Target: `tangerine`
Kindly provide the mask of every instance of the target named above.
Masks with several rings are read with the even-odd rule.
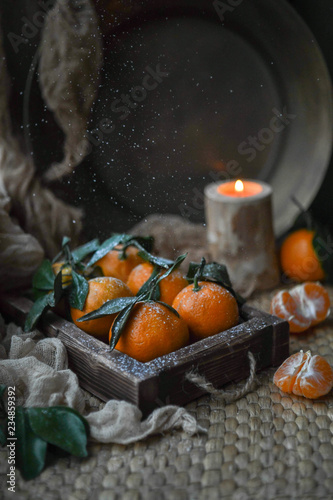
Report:
[[[102,270],[104,276],[108,276],[117,278],[126,283],[132,269],[144,261],[138,254],[139,250],[135,246],[130,246],[126,248],[125,253],[126,257],[123,259],[121,248],[122,250],[122,245],[117,245],[114,250],[109,251],[106,255],[96,262],[96,266],[99,266]]]
[[[273,381],[281,390],[287,393],[291,393],[313,399],[326,395],[333,388],[333,371],[331,366],[322,356],[316,355],[312,356],[310,351],[304,353],[301,351],[286,359],[274,374]]]
[[[182,289],[188,285],[188,281],[184,277],[182,273],[179,269],[175,269],[165,278],[161,280],[159,284],[160,288],[160,300],[171,306],[176,296]],[[150,277],[155,267],[151,264],[146,262],[135,267],[131,272],[127,281],[128,286],[134,295],[136,295],[142,286]]]
[[[69,264],[67,265],[63,262],[55,262],[52,265],[53,274],[54,273],[56,277],[60,271],[62,274],[62,288],[68,288],[72,283],[72,268]],[[56,306],[51,309],[60,316],[66,319],[70,319],[69,309],[67,300],[63,296]]]
[[[56,275],[57,276],[60,271],[62,274],[62,284],[63,288],[65,288],[69,286],[72,282],[72,269],[70,265],[65,265],[65,263],[63,262],[56,262],[52,264],[52,268],[54,275]]]
[[[330,300],[329,295],[325,288],[318,283],[308,282],[293,287],[290,291],[284,290],[277,292],[274,296],[271,303],[271,313],[289,322],[290,333],[299,333],[308,329],[309,327],[314,326],[326,319],[330,312]]]
[[[129,318],[116,345],[116,349],[141,362],[146,362],[161,356],[175,351],[188,344],[189,340],[189,333],[188,328],[184,320],[179,317],[168,308],[162,304],[156,302],[148,301],[146,302],[137,302],[131,312]],[[112,326],[109,335],[109,342],[112,334]]]
[[[110,327],[116,315],[116,314],[109,315],[96,319],[80,322],[76,321],[83,316],[101,307],[106,301],[122,297],[132,296],[132,293],[126,285],[119,279],[111,277],[96,277],[98,278],[93,278],[88,281],[89,288],[83,309],[81,310],[71,307],[71,316],[74,323],[81,329],[97,338],[107,341]]]
[[[239,319],[239,310],[237,302],[234,296],[226,289],[215,283],[202,281],[198,283],[200,288],[197,292],[192,283],[179,292],[175,298],[172,305],[186,322],[189,328],[192,340],[196,341],[216,334],[232,327],[238,323]]]
[[[301,282],[323,280],[325,277],[325,273],[322,267],[313,245],[313,240],[315,235],[315,231],[307,229],[299,229],[286,237],[281,246],[280,257],[281,267],[286,276],[295,281]]]

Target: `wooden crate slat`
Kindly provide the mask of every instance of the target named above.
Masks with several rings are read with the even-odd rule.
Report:
[[[135,404],[146,414],[157,406],[170,403],[182,405],[203,394],[203,390],[186,380],[185,376],[187,372],[195,369],[217,387],[246,378],[249,372],[248,350],[254,354],[256,361],[256,370],[278,365],[289,355],[289,330],[288,323],[268,314],[245,305],[242,309],[242,323],[226,331],[146,363],[141,363],[117,351],[109,352],[109,346],[82,331],[72,323],[61,318],[52,312],[48,312],[40,323],[39,328],[46,336],[59,338],[67,348],[70,368],[77,374],[81,386],[105,401],[113,398],[126,400]],[[0,297],[0,309],[3,315],[22,325],[32,304],[30,300],[21,296],[8,295]]]

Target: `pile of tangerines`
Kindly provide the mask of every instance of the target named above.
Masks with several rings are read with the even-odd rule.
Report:
[[[244,301],[232,288],[227,270],[224,265],[213,262],[190,263],[186,275],[179,268],[187,255],[180,256],[174,261],[152,255],[152,238],[135,237],[124,234],[116,234],[101,244],[96,239],[71,252],[69,238],[64,238],[61,253],[52,261],[45,260],[32,280],[35,301],[26,321],[26,330],[31,330],[45,311],[50,308],[73,321],[80,329],[109,344],[111,348],[122,352],[141,362],[146,362],[228,329],[238,324],[240,315],[240,307]],[[286,237],[281,247],[280,260],[284,276],[298,282],[297,286],[277,292],[271,301],[271,313],[289,322],[290,333],[300,333],[323,321],[330,313],[330,301],[328,293],[319,281],[330,275],[329,267],[323,265],[325,255],[318,250],[318,234],[310,229],[299,229]],[[333,370],[323,357],[300,352],[289,357],[274,374],[274,382],[281,390],[310,398],[317,398],[329,392],[333,386]]]
[[[299,334],[320,323],[326,319],[330,312],[330,300],[328,292],[320,282],[325,280],[333,282],[333,261],[329,244],[331,239],[326,231],[319,227],[308,212],[303,211],[300,220],[302,226],[293,230],[284,238],[280,250],[280,262],[283,280],[289,280],[291,287],[281,290],[274,295],[271,302],[271,313],[289,322],[290,333]],[[319,355],[312,355],[310,351],[305,352],[301,351],[290,356],[279,368],[275,373],[273,381],[282,391],[314,399],[327,394],[333,388],[333,371],[326,359]]]
[[[146,362],[158,357],[175,351],[189,344],[216,334],[237,325],[239,321],[239,308],[244,300],[233,291],[225,266],[215,263],[206,263],[204,259],[199,263],[190,262],[186,276],[179,267],[187,256],[183,254],[174,261],[155,256],[151,253],[152,239],[137,238],[126,235],[116,234],[101,245],[95,240],[71,252],[68,239],[64,240],[62,251],[54,262],[45,261],[35,276],[33,283],[37,299],[28,317],[26,329],[31,329],[46,309],[53,308],[63,316],[68,309],[72,321],[82,330],[99,339],[110,344],[111,348],[122,352],[141,362]]]

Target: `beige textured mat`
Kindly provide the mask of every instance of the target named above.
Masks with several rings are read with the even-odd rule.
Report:
[[[206,395],[186,406],[189,410],[209,432],[189,438],[186,433],[178,432],[154,437],[133,445],[90,445],[88,459],[63,458],[47,469],[37,479],[27,482],[17,478],[16,494],[8,492],[5,484],[7,469],[7,449],[0,449],[1,498],[20,500],[68,500],[189,500],[212,500],[224,498],[234,500],[261,499],[302,499],[306,500],[333,499],[333,394],[315,401],[282,393],[271,381],[275,368],[257,374],[258,383],[257,388],[235,403],[224,405],[221,400]],[[311,349],[313,353],[322,354],[333,365],[333,321],[331,315],[323,325],[303,335],[291,337],[290,352]],[[268,311],[272,293],[267,293],[250,300],[249,304]],[[87,394],[88,405],[99,407],[102,403]]]

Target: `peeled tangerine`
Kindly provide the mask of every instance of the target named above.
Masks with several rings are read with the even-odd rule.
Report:
[[[324,287],[318,283],[310,282],[306,282],[291,289],[279,291],[273,298],[271,304],[271,313],[283,319],[288,321],[291,333],[299,333],[304,331],[310,327],[316,325],[326,319],[330,312],[330,299],[328,293]]]
[[[283,391],[287,393],[291,393],[313,399],[320,397],[329,393],[333,386],[333,371],[331,366],[322,356],[318,355],[312,356],[310,350],[305,353],[302,351],[292,355],[283,362],[274,375],[273,382]]]

